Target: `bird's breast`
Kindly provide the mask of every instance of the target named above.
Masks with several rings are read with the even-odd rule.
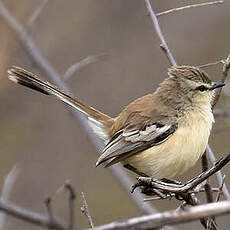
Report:
[[[164,142],[159,145],[154,146],[127,159],[125,163],[127,163],[138,169],[141,172],[158,179],[165,178],[171,178],[183,173],[195,164],[200,157],[204,152],[207,145],[211,130],[214,119],[211,111],[208,107],[207,110],[200,110],[191,112],[187,114],[184,121],[179,122],[178,128],[172,136]]]

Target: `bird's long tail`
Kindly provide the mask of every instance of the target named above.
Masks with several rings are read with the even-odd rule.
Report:
[[[53,95],[55,96],[67,104],[76,109],[84,114],[88,117],[89,124],[92,128],[96,134],[98,134],[101,138],[105,140],[108,130],[111,126],[113,123],[114,119],[99,111],[91,107],[84,104],[78,100],[70,96],[59,89],[48,82],[41,80],[34,74],[22,68],[15,66],[8,70],[8,75],[9,79],[18,84],[20,84],[32,89],[40,92],[47,95]]]

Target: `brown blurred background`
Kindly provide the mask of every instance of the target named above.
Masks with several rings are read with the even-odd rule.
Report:
[[[45,212],[43,201],[46,195],[54,195],[59,186],[69,179],[76,189],[78,194],[76,205],[76,222],[79,230],[88,227],[87,221],[80,211],[81,201],[80,192],[84,190],[95,225],[102,224],[135,216],[142,215],[109,171],[101,167],[95,168],[95,163],[98,155],[80,125],[70,114],[63,104],[51,97],[46,97],[20,86],[14,84],[7,79],[6,71],[12,65],[18,65],[40,74],[46,78],[37,65],[32,61],[14,33],[0,15],[0,81],[0,119],[1,123],[0,140],[1,159],[0,164],[0,182],[2,186],[5,177],[15,164],[19,164],[20,173],[14,186],[10,199],[23,207],[40,212]],[[125,105],[140,96],[154,91],[159,83],[165,78],[169,64],[165,56],[159,47],[159,42],[147,13],[144,1],[138,0],[118,0],[114,1],[102,0],[70,0],[66,1],[56,0],[49,1],[38,18],[31,27],[26,26],[30,17],[43,0],[5,0],[4,2],[9,10],[26,29],[32,37],[42,53],[62,76],[70,65],[90,55],[106,53],[106,58],[84,68],[73,76],[68,82],[76,97],[112,116],[117,115]],[[230,28],[230,1],[226,0],[224,4],[194,9],[160,17],[160,23],[169,46],[179,64],[199,65],[225,58],[229,54]],[[230,120],[226,118],[217,118],[210,141],[210,145],[217,154],[218,158],[229,151],[230,147],[229,137],[230,129],[221,130],[230,126]],[[200,1],[153,0],[152,5],[157,13],[167,9],[202,2]],[[67,219],[67,194],[59,194],[54,197],[53,205],[56,215]],[[4,229],[37,229],[39,228],[8,217]],[[152,203],[159,210],[174,209],[180,204],[176,201],[156,201]],[[205,69],[211,75],[213,80],[218,80],[221,76],[221,64]],[[226,85],[224,94],[219,103],[218,108],[230,107],[228,94],[230,87]],[[185,175],[176,179],[185,180],[200,172],[200,162]],[[221,229],[229,229],[229,222],[228,217],[222,217],[217,219]],[[203,229],[199,223],[186,224],[186,229]],[[223,171],[227,175],[226,182],[230,185],[230,171],[228,165]],[[177,229],[184,229],[185,225],[179,225]]]

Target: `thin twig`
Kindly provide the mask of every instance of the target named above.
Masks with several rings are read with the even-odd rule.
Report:
[[[87,217],[89,224],[92,229],[94,229],[94,226],[91,215],[90,214],[88,206],[84,193],[82,191],[82,198],[83,204],[81,208],[82,213]]]
[[[171,65],[175,66],[177,65],[175,60],[169,49],[164,37],[161,31],[161,30],[157,17],[152,8],[149,0],[145,0],[146,6],[152,21],[157,34],[162,44],[160,46],[164,51],[166,53],[169,60],[171,64]]]
[[[227,58],[225,58],[227,59],[223,61],[224,63],[222,71],[222,75],[221,82],[225,83],[223,82],[225,82],[228,75],[228,72],[230,68],[230,53]],[[215,106],[219,99],[222,89],[220,87],[216,92],[215,98],[213,99],[212,108],[214,109]]]
[[[52,222],[54,218],[51,205],[51,197],[47,196],[44,201],[47,211],[48,217],[50,220]]]
[[[0,1],[0,14],[5,21],[12,30],[19,38],[25,50],[30,57],[35,63],[45,74],[47,78],[56,84],[59,88],[63,90],[67,93],[71,95],[72,94],[68,86],[61,79],[61,77],[44,56],[43,56],[31,37],[30,37],[26,31],[22,26],[10,13],[1,0]],[[120,183],[123,188],[130,194],[130,189],[134,182],[133,181],[120,165],[118,165],[109,168]],[[91,130],[87,123],[85,118],[82,114],[75,110],[71,110],[72,114],[78,119],[80,120],[80,123],[99,153],[101,152],[102,147],[102,143],[96,138],[94,133]],[[143,195],[137,192],[134,196],[130,195],[130,197],[141,211],[146,214],[156,213],[156,210],[152,206],[146,203],[143,203]]]
[[[74,202],[76,198],[76,195],[75,190],[72,185],[68,182],[67,181],[64,185],[64,187],[69,193],[69,225],[68,229],[71,230],[73,230],[75,220],[74,222],[74,219],[75,215],[74,208],[75,210]]]
[[[216,202],[218,202],[223,192],[223,187],[225,182],[225,178],[226,178],[224,174],[223,177],[223,178],[221,186],[219,188],[216,198]]]
[[[133,218],[120,222],[113,222],[105,225],[99,226],[94,228],[94,230],[126,230],[137,229],[141,230],[146,229],[157,229],[166,225],[173,225],[181,223],[185,223],[197,220],[203,217],[214,216],[225,215],[230,213],[230,201],[221,201],[216,203],[211,203],[203,205],[200,205],[183,210],[177,211],[173,210],[146,216],[144,216]]]
[[[90,64],[94,63],[98,61],[107,55],[105,54],[99,54],[97,55],[93,55],[89,56],[74,64],[70,66],[67,70],[64,75],[64,78],[66,81],[70,79],[73,74],[74,74],[86,66]]]
[[[200,7],[212,5],[216,4],[220,4],[224,2],[225,1],[216,1],[212,2],[209,2],[197,4],[185,6],[171,9],[166,11],[155,14],[157,15],[157,17],[168,14],[173,13],[175,13],[179,11],[183,11],[189,9]]]
[[[14,184],[15,186],[16,179],[17,179],[21,169],[20,168],[20,167],[17,163],[11,170],[9,173],[6,177],[4,182],[0,199],[2,201],[8,201],[11,194],[13,190]],[[5,213],[0,213],[0,229],[5,229],[5,217],[6,217]]]
[[[206,197],[208,203],[210,203],[214,201],[213,198],[212,188],[210,184],[209,178],[207,178],[205,185],[204,185]],[[202,158],[202,171],[204,172],[208,170],[208,161],[206,153],[206,150]]]
[[[29,19],[27,25],[29,27],[31,27],[37,19],[41,14],[43,10],[47,4],[49,0],[43,0],[41,4],[39,6],[34,12]]]
[[[205,188],[206,199],[208,203],[212,203],[214,201],[213,196],[212,187],[210,183],[210,178],[207,178],[205,182],[204,188]],[[216,226],[216,224],[215,217],[209,217],[207,220],[207,224],[206,228],[209,230],[212,230],[217,229]],[[206,150],[202,157],[202,172],[206,172],[208,169],[208,164],[207,153]]]
[[[199,68],[203,68],[208,67],[214,65],[220,64],[224,64],[223,61],[224,60],[220,60],[215,62],[204,64],[197,66]]]
[[[51,221],[49,217],[39,214],[30,210],[27,210],[21,207],[15,205],[8,201],[0,201],[0,211],[1,211],[8,215],[35,225],[47,228],[52,228],[58,230],[68,230],[62,222],[56,219],[54,219]]]
[[[206,150],[208,153],[209,160],[211,161],[214,166],[216,163],[216,159],[214,154],[209,145],[208,145],[206,149]],[[225,183],[223,185],[223,193],[226,198],[226,199],[230,200],[230,194]],[[218,181],[219,185],[221,185],[223,180],[223,176],[221,172],[222,171],[218,171],[216,174]]]

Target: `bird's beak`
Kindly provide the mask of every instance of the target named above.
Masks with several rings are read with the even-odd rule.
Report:
[[[209,90],[213,90],[217,88],[219,88],[225,86],[225,83],[217,82],[215,82],[209,89]]]

